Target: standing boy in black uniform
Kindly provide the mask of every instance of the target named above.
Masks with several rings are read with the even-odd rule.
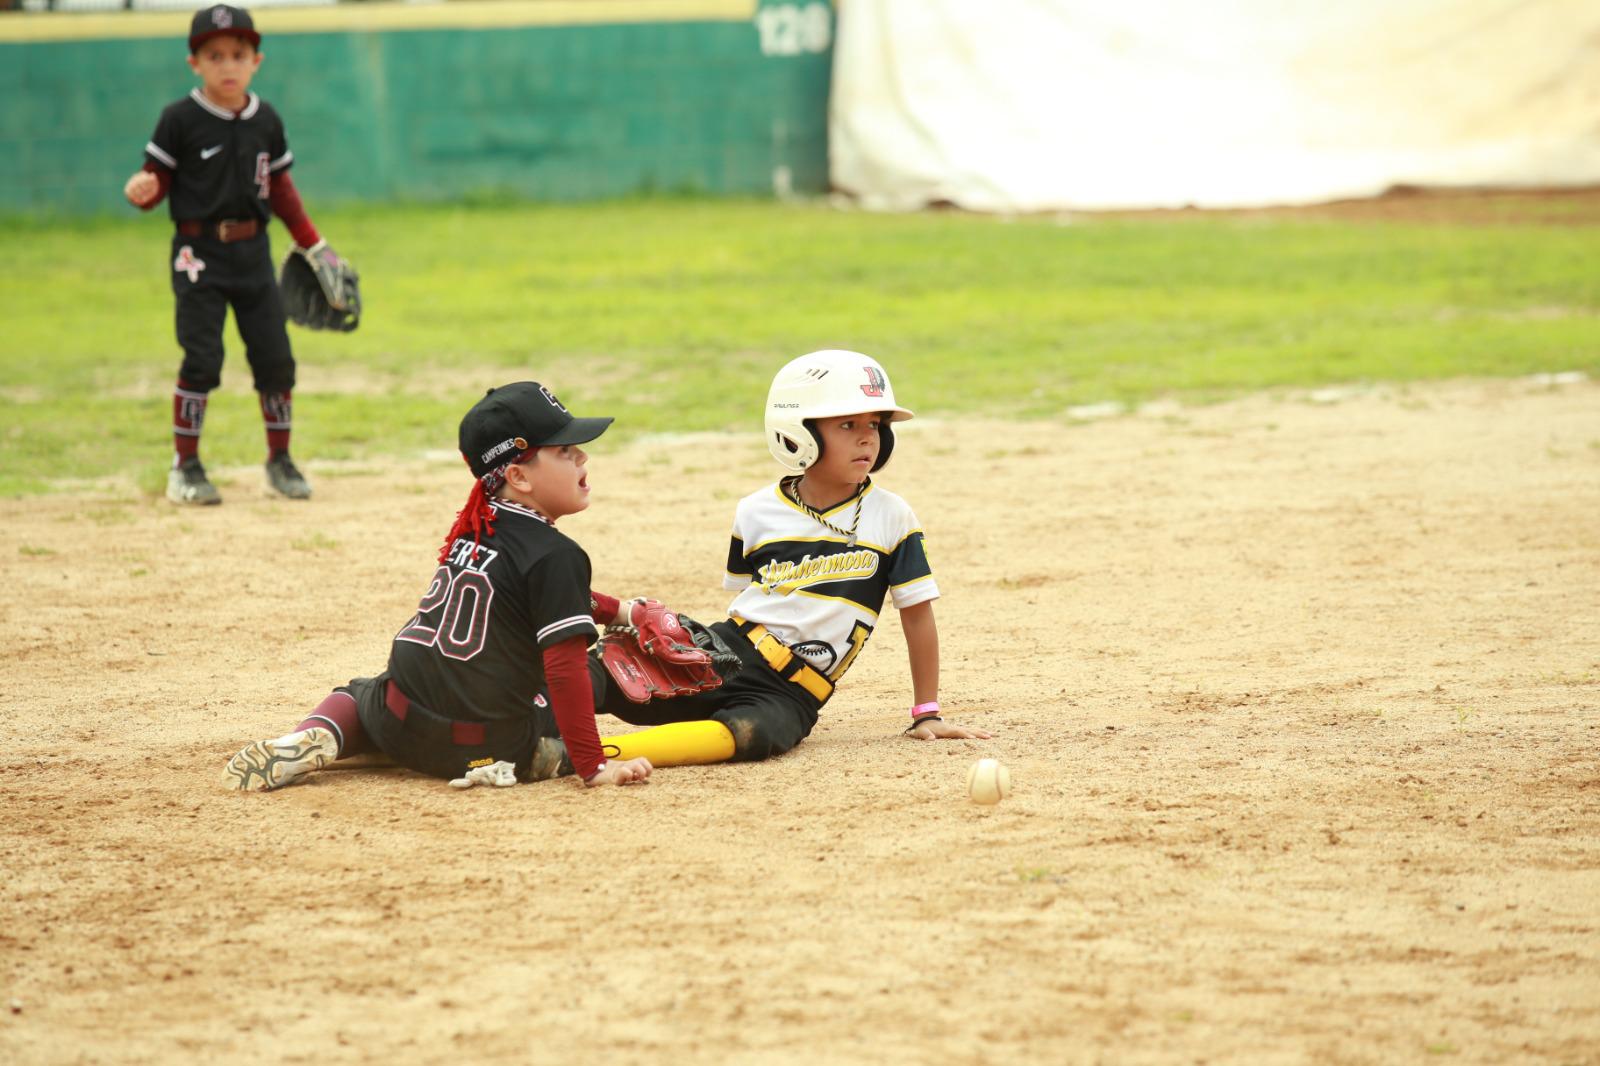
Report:
[[[222,499],[206,475],[197,451],[209,393],[219,385],[224,353],[222,336],[227,307],[231,304],[253,374],[267,436],[266,476],[269,487],[288,498],[307,499],[312,491],[288,454],[295,369],[265,227],[275,212],[289,229],[301,255],[338,260],[309,220],[288,172],[293,160],[278,113],[248,87],[261,62],[260,39],[246,10],[219,4],[198,11],[191,24],[189,63],[202,85],[164,109],[145,151],[146,164],[125,183],[124,194],[133,205],[148,211],[168,196],[176,230],[171,245],[171,277],[176,300],[176,334],[184,353],[172,404],[175,456],[168,480],[167,498],[182,504],[218,504]]]
[[[565,753],[585,785],[628,784],[648,778],[652,766],[646,758],[605,758],[598,734],[586,650],[597,636],[597,623],[614,623],[622,607],[616,599],[590,591],[590,559],[578,544],[554,528],[557,521],[589,507],[587,456],[580,446],[600,436],[611,418],[574,418],[547,388],[535,382],[520,382],[491,390],[460,422],[459,446],[477,482],[449,532],[416,613],[395,635],[385,672],[338,687],[289,735],[249,744],[229,761],[222,777],[227,788],[265,792],[292,783],[333,761],[377,749],[411,770],[468,784],[474,771],[500,766],[497,785],[553,777]]]

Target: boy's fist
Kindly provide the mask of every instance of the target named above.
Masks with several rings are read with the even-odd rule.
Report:
[[[141,170],[132,175],[125,184],[124,195],[133,206],[144,208],[159,191],[160,186],[155,174],[149,171]]]
[[[653,768],[648,759],[642,756],[626,760],[609,759],[604,768],[584,783],[586,787],[594,787],[602,785],[625,785],[644,782],[648,779]]]

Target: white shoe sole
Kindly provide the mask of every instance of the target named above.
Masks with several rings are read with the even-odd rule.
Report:
[[[205,506],[221,504],[222,500],[219,492],[213,487],[209,493],[190,487],[182,480],[181,476],[175,473],[170,476],[166,493],[168,500],[176,504]]]
[[[330,730],[319,727],[251,744],[232,757],[223,771],[223,783],[228,788],[241,791],[270,791],[289,785],[335,760],[338,749],[337,740]]]

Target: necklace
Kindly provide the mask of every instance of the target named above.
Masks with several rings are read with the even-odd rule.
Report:
[[[857,543],[857,530],[859,525],[866,486],[871,482],[865,483],[858,489],[852,522],[848,530],[842,528],[830,521],[814,508],[807,504],[801,496],[799,488],[800,477],[794,477],[785,482],[786,493],[808,516],[829,530],[846,538],[847,547],[854,547]]]

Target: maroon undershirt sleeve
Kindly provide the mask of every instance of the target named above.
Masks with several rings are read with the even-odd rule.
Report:
[[[590,596],[593,605],[591,616],[595,622],[605,625],[613,623],[621,606],[618,599],[605,594],[591,590]]]
[[[299,247],[311,249],[321,238],[307,215],[300,197],[287,169],[274,173],[271,178],[269,199],[272,210],[284,222]]]
[[[587,640],[576,636],[543,649],[543,664],[553,712],[576,774],[585,780],[597,772],[604,759],[595,719],[594,697],[587,664]]]
[[[147,202],[137,206],[142,210],[149,211],[159,204],[166,196],[170,188],[172,179],[172,172],[152,161],[147,160],[141,169],[155,175],[159,184],[157,194]]]

